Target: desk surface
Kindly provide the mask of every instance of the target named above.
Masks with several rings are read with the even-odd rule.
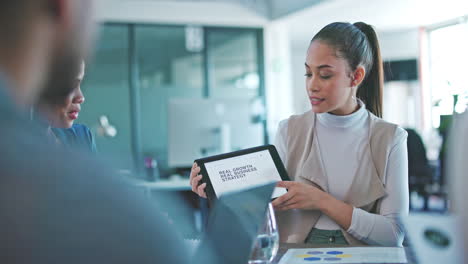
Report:
[[[319,245],[301,244],[295,244],[281,243],[276,257],[275,258],[271,263],[272,264],[278,264],[282,256],[286,253],[288,249],[293,248],[324,248],[343,247],[348,247],[350,246],[345,246],[339,245],[335,246],[327,244],[323,245]],[[405,247],[406,256],[408,261],[407,264],[412,264],[416,263],[415,259],[414,258],[409,249],[409,248]]]
[[[135,185],[139,187],[147,188],[149,190],[157,190],[178,191],[187,191],[191,190],[190,181],[189,183],[189,178],[185,178],[179,177],[181,178],[177,178],[166,180],[161,180],[153,182],[145,181],[140,180],[135,182]]]

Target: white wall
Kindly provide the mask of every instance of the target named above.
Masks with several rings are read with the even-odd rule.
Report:
[[[417,28],[408,29],[395,31],[389,31],[379,32],[378,35],[380,43],[382,57],[384,61],[391,60],[401,60],[419,58],[420,49],[419,46],[419,32]]]
[[[418,81],[391,81],[393,82],[386,83],[384,88],[383,103],[383,118],[388,121],[399,125],[403,127],[407,127],[416,128],[419,132],[421,129],[421,105],[420,86]]]
[[[293,106],[293,96],[291,92],[293,85],[291,74],[291,54],[289,33],[287,25],[281,22],[274,22],[265,27],[264,36],[265,47],[264,51],[265,55],[265,79],[267,107],[267,121],[268,125],[267,130],[271,144],[274,142],[276,132],[280,121],[287,118],[294,113]]]
[[[283,19],[293,26],[290,30],[293,41],[306,41],[315,32],[327,24],[335,21],[352,22],[363,21],[374,26],[380,31],[391,31],[414,28],[430,25],[441,22],[468,14],[468,1],[464,0],[388,0],[330,0],[318,5],[302,10]]]
[[[423,128],[423,101],[421,83],[420,81],[394,81],[385,84],[384,88],[383,103],[383,118],[388,121],[395,123],[401,126],[415,128],[418,132],[422,132]],[[380,44],[382,57],[384,61],[415,59],[419,60],[421,52],[420,50],[419,29],[416,28],[412,29],[408,29],[395,31],[395,30],[378,33]]]
[[[307,41],[303,43],[295,43],[292,45],[291,54],[292,79],[293,83],[291,92],[293,100],[293,108],[294,114],[298,114],[302,113],[311,109],[310,103],[307,96],[305,84],[305,69],[304,65],[307,49],[310,42]]]
[[[232,26],[255,27],[261,26],[267,23],[267,19],[248,9],[239,5],[233,3],[219,2],[174,2],[139,0],[100,0],[97,16],[98,21],[111,22],[155,23],[162,24],[194,24],[220,26]]]

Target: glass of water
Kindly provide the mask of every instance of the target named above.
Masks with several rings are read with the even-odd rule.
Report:
[[[258,234],[248,264],[265,264],[269,263],[273,260],[277,253],[279,246],[279,236],[273,207],[271,203],[269,203],[266,216],[264,225],[263,225]]]

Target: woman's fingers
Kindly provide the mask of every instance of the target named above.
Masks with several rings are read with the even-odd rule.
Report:
[[[206,186],[206,183],[202,183],[204,184],[199,185],[197,189],[197,191],[198,195],[204,198],[208,198],[206,196],[205,190]]]
[[[202,175],[200,174],[199,174],[201,170],[195,162],[192,166],[191,172],[190,175],[190,180],[189,180],[191,187],[192,191],[196,193],[200,196],[204,198],[206,198],[205,187],[206,189],[206,183],[199,185],[200,180],[202,179]]]
[[[276,208],[281,211],[293,209],[300,208],[300,203],[298,202],[292,201],[294,202],[288,202],[288,203],[283,205],[279,207]]]
[[[192,180],[191,183],[192,191],[196,192],[197,193],[198,193],[197,190],[198,186],[199,188],[199,183],[202,178],[202,175],[197,175],[199,176],[195,176]]]
[[[195,162],[194,165],[191,170],[190,177],[190,179],[192,179],[198,175],[200,171],[200,167],[197,166]]]
[[[275,199],[272,203],[273,206],[276,207],[280,207],[284,205],[286,203],[291,199],[294,197],[294,192],[290,190],[285,194]]]
[[[190,185],[192,186],[194,185],[194,181],[197,176],[201,176],[199,175],[200,169],[199,167],[194,167],[196,168],[192,168],[190,175]]]

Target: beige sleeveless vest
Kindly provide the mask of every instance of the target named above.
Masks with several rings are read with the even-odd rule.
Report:
[[[369,143],[366,151],[363,156],[361,163],[358,167],[356,175],[345,198],[344,202],[372,213],[379,213],[381,199],[386,195],[384,183],[386,178],[386,170],[389,153],[395,134],[397,126],[382,120],[369,112]],[[287,158],[286,168],[290,178],[295,181],[311,184],[328,193],[328,185],[318,143],[314,139],[316,114],[310,111],[303,114],[290,117],[288,121]],[[320,217],[321,212],[317,210],[304,210],[295,209],[276,213],[280,234],[280,241],[290,243],[304,243],[305,239]],[[343,230],[346,239],[350,245],[361,245],[365,243],[356,239]]]

